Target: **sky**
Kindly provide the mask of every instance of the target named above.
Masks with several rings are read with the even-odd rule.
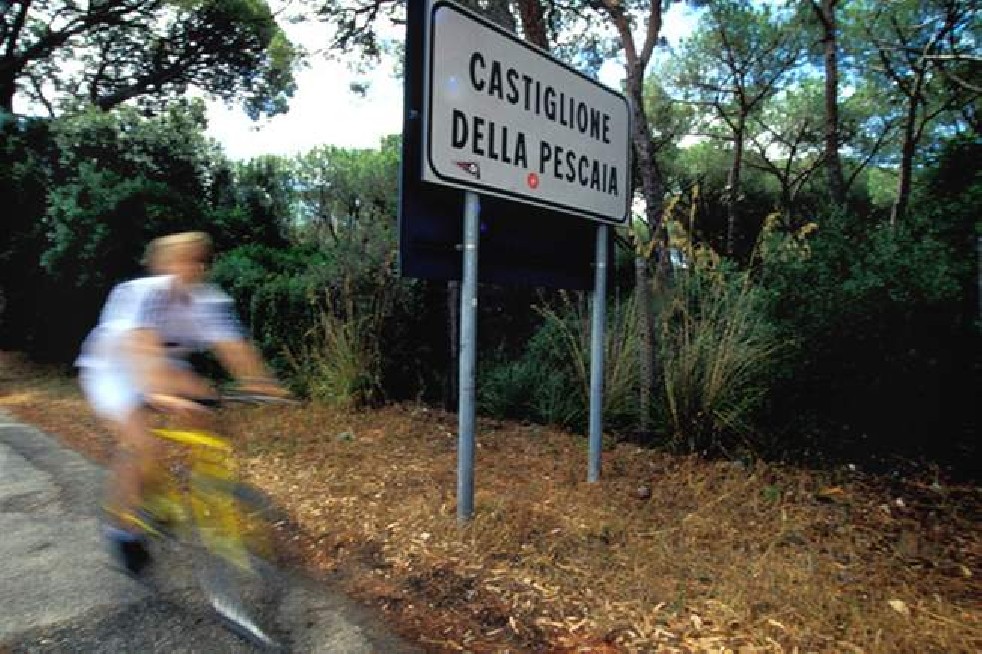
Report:
[[[251,121],[240,108],[215,101],[208,101],[209,134],[222,144],[231,159],[247,159],[264,154],[291,155],[299,154],[321,145],[333,145],[346,148],[377,148],[383,136],[402,132],[402,82],[395,74],[395,61],[390,57],[368,72],[353,71],[347,62],[314,57],[308,66],[296,73],[297,90],[291,101],[289,113],[258,121]],[[697,17],[684,3],[674,3],[665,16],[662,33],[672,45],[690,32]],[[282,26],[292,40],[311,49],[322,48],[329,38],[329,28],[321,24],[287,24]],[[600,82],[617,89],[624,75],[622,63],[610,61],[600,71]],[[362,97],[351,91],[351,83],[368,84],[368,93]]]

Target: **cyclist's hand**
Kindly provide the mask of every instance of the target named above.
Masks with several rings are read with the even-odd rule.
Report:
[[[209,411],[198,402],[177,396],[159,393],[153,393],[146,396],[148,404],[157,410],[167,414],[187,418],[192,418],[199,417]]]

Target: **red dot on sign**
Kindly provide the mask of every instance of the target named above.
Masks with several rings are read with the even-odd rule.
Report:
[[[539,183],[539,179],[537,174],[533,172],[528,174],[527,181],[529,187],[534,190],[538,187]]]

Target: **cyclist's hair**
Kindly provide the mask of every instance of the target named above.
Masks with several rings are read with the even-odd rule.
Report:
[[[162,254],[175,246],[184,245],[195,245],[201,248],[204,258],[210,257],[212,250],[212,239],[207,233],[199,231],[190,231],[161,236],[151,241],[146,247],[142,261],[147,268],[153,268],[159,261]]]

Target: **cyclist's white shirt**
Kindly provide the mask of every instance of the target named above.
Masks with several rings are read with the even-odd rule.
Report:
[[[100,316],[99,323],[86,339],[76,365],[82,368],[114,367],[124,363],[125,355],[121,347],[125,334],[134,329],[152,329],[157,333],[169,356],[176,362],[184,359],[193,351],[202,350],[216,342],[241,339],[242,330],[233,313],[231,299],[215,286],[204,284],[192,286],[182,298],[173,292],[174,277],[168,276],[155,276],[136,279],[119,284],[112,290]]]
[[[85,340],[75,365],[81,369],[83,386],[90,401],[97,412],[111,418],[120,418],[140,403],[140,393],[124,346],[126,335],[136,329],[151,329],[156,332],[170,359],[175,365],[185,365],[186,358],[191,352],[205,349],[216,342],[242,339],[243,331],[234,314],[232,300],[216,286],[201,284],[189,287],[186,294],[174,293],[174,278],[170,276],[154,276],[135,279],[122,283],[113,288],[102,311],[97,325]]]

